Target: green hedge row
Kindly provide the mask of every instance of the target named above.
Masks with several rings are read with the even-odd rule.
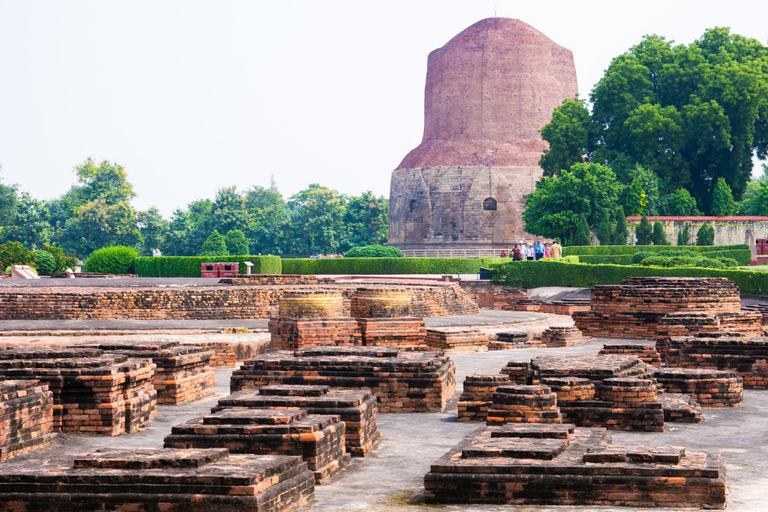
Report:
[[[252,273],[257,274],[282,274],[281,258],[277,256],[263,256],[241,255],[239,256],[194,256],[140,257],[135,260],[135,272],[141,277],[201,277],[201,264],[211,262],[238,262],[240,273],[245,274],[247,270],[244,261],[253,262]]]
[[[604,284],[619,284],[622,280],[632,277],[662,276],[671,277],[725,277],[735,282],[743,294],[768,295],[768,272],[734,269],[719,269],[680,267],[668,268],[644,266],[598,265],[581,263],[573,264],[552,260],[503,263],[493,265],[494,281],[500,284],[522,287],[527,289],[548,286],[581,287],[591,287]]]
[[[736,250],[750,250],[748,245],[744,244],[735,244],[737,245],[689,246],[675,246],[671,245],[663,246],[656,246],[652,245],[648,246],[638,245],[613,246],[609,245],[603,246],[569,246],[563,248],[563,255],[618,255],[633,254],[640,251],[655,252],[661,252],[671,250],[679,250],[684,249],[699,252],[718,252]]]
[[[634,246],[637,247],[644,247],[644,251],[637,251],[631,254],[605,255],[594,255],[584,254],[578,255],[580,263],[599,264],[607,264],[628,265],[632,264],[632,256],[638,252],[665,252],[658,246]],[[744,247],[737,249],[727,249],[735,246],[706,246],[699,249],[708,249],[722,247],[727,247],[723,250],[704,250],[696,251],[692,246],[693,252],[698,252],[710,258],[720,257],[731,258],[735,259],[739,265],[748,265],[751,258],[751,251],[746,245],[734,247]],[[676,250],[683,250],[683,247],[671,246],[664,246]],[[655,247],[658,250],[651,250]],[[687,246],[685,250],[690,249]]]
[[[492,264],[510,260],[502,258],[480,258],[476,259],[456,258],[340,258],[338,259],[282,259],[282,270],[284,274],[341,274],[345,275],[354,274],[439,274],[478,273],[481,267],[487,268]]]

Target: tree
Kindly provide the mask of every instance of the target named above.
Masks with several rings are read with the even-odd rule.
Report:
[[[206,226],[211,230],[215,229],[222,233],[226,233],[232,230],[240,230],[245,228],[252,219],[246,208],[246,201],[245,197],[237,192],[236,187],[232,186],[219,189],[213,202],[210,212],[210,216],[206,221]]]
[[[0,227],[5,226],[13,222],[17,207],[18,200],[17,191],[18,187],[15,185],[5,185],[0,177]],[[2,170],[2,166],[0,166],[0,173]],[[5,269],[0,269],[1,272]]]
[[[618,206],[618,198],[622,188],[612,170],[600,164],[575,164],[568,170],[563,171],[556,176],[542,178],[536,185],[535,189],[526,199],[526,209],[522,215],[525,226],[525,231],[552,238],[558,237],[564,240],[574,238],[579,216],[584,215],[589,227],[597,224],[602,219],[605,212],[615,212]]]
[[[626,174],[627,183],[631,183],[637,181],[639,186],[646,195],[647,204],[645,213],[649,215],[658,215],[656,208],[657,203],[660,198],[659,192],[660,188],[660,184],[658,176],[651,170],[636,164]],[[642,215],[641,212],[636,215]]]
[[[730,188],[724,178],[719,178],[714,190],[712,200],[712,214],[719,217],[729,216],[734,214],[736,210],[736,205]]]
[[[565,99],[562,104],[555,109],[552,115],[552,122],[544,126],[541,131],[543,138],[549,142],[549,148],[545,149],[539,163],[544,172],[544,176],[554,176],[562,170],[570,169],[572,165],[583,162],[588,159],[594,145],[593,129],[589,111],[584,100],[574,99]]]
[[[228,255],[228,252],[224,237],[216,230],[213,230],[203,244],[200,253],[201,256],[223,256]]]
[[[652,241],[652,228],[650,223],[646,215],[643,215],[640,223],[636,230],[637,245],[650,245]]]
[[[591,233],[586,218],[584,214],[579,214],[574,239],[574,245],[579,246],[586,246],[590,245],[591,241]]]
[[[161,249],[161,252],[165,254],[166,247],[166,238],[168,234],[170,223],[162,217],[157,207],[152,207],[144,211],[137,212],[137,225],[140,231],[141,239],[139,254],[146,256],[151,256],[154,249]]]
[[[294,255],[308,255],[318,253],[335,253],[347,246],[346,233],[346,228],[343,222],[345,211],[345,198],[336,191],[323,187],[318,184],[311,184],[308,188],[292,196],[288,202],[288,208],[290,219],[288,251]]]
[[[689,244],[691,238],[689,226],[687,222],[684,226],[683,230],[678,232],[678,236],[677,245],[680,246],[684,246]]]
[[[134,247],[140,242],[140,235],[137,225],[137,218],[136,213],[126,201],[120,201],[110,205],[105,199],[97,199],[80,207],[75,216],[67,220],[64,228],[57,241],[67,250],[84,256],[100,248],[115,245]]]
[[[659,177],[661,197],[684,187],[705,212],[712,212],[712,195],[719,178],[723,178],[738,201],[746,189],[753,168],[752,155],[762,159],[768,157],[768,50],[759,41],[731,33],[726,27],[706,30],[701,38],[688,45],[677,45],[657,35],[646,36],[627,52],[615,57],[591,93],[591,111],[590,160],[614,167],[624,183],[623,172],[627,162],[635,162],[653,171]],[[574,122],[574,116],[553,115],[551,122],[541,130],[543,138],[551,143],[546,162],[571,161],[582,145],[583,136],[575,127],[588,125],[582,115]]]
[[[386,244],[388,239],[388,199],[383,196],[374,196],[371,191],[367,191],[359,196],[348,197],[344,216],[344,222],[348,229],[347,241],[350,247]]]
[[[601,220],[598,225],[598,238],[600,242],[600,245],[611,245],[613,241],[611,225],[607,210],[605,211]]]
[[[626,245],[629,232],[626,221],[626,216],[622,207],[619,208],[617,215],[616,229],[615,230],[613,244],[616,245]]]
[[[51,241],[55,230],[50,223],[50,215],[46,203],[33,198],[28,192],[22,192],[15,203],[15,207],[10,221],[0,229],[1,236],[0,241],[16,240],[31,248],[39,248]]]
[[[245,229],[245,234],[249,241],[251,254],[282,254],[285,248],[286,234],[289,228],[289,217],[285,200],[275,186],[267,188],[256,186],[245,193],[246,207],[251,217],[251,221]]]
[[[229,230],[225,236],[225,242],[228,253],[232,255],[249,255],[249,244],[243,232],[239,230]]]
[[[697,238],[696,245],[701,246],[705,246],[714,245],[714,241],[715,235],[714,227],[708,224],[703,224],[699,229],[697,233]]]
[[[679,189],[671,194],[666,195],[660,198],[657,204],[657,211],[659,215],[666,216],[700,216],[701,212],[698,210],[696,201],[686,189]]]
[[[762,179],[751,182],[747,185],[747,189],[741,201],[737,205],[737,210],[740,215],[755,216],[763,216],[768,215],[768,179]]]
[[[652,243],[655,245],[668,245],[668,241],[666,235],[663,225],[660,221],[655,221],[653,227],[653,231],[651,237]]]
[[[647,195],[643,189],[639,179],[633,179],[627,191],[626,206],[627,210],[631,216],[643,215],[647,213],[648,201]]]
[[[115,163],[111,163],[105,160],[98,165],[89,157],[85,162],[74,169],[79,185],[71,188],[63,198],[68,205],[71,212],[75,213],[79,207],[100,199],[105,205],[113,205],[124,202],[129,202],[135,195],[132,184],[127,181],[127,173],[123,167]]]

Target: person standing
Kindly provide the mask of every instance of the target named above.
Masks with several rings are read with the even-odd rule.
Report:
[[[552,258],[558,259],[562,257],[562,247],[559,243],[559,239],[555,238],[554,242],[551,247],[551,250],[550,248]]]
[[[544,247],[539,239],[538,241],[537,239],[536,243],[533,248],[535,256],[535,259],[538,260],[544,257]]]
[[[513,257],[514,261],[520,261],[524,259],[522,249],[521,251],[521,247],[518,243],[513,250]]]
[[[529,242],[526,247],[525,250],[526,259],[529,260],[535,260],[535,254],[534,250],[533,245]]]

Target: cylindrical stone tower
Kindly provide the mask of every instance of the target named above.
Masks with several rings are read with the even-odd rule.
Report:
[[[471,251],[508,248],[522,239],[532,240],[524,232],[521,218],[525,196],[533,190],[542,172],[537,162],[546,146],[538,131],[551,119],[552,112],[564,99],[576,97],[577,85],[572,53],[530,26],[516,19],[488,18],[475,23],[429,55],[425,94],[425,123],[422,143],[407,155],[392,175],[390,196],[389,243],[405,251],[437,249],[464,249]]]

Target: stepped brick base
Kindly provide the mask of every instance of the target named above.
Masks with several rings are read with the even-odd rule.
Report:
[[[717,369],[736,372],[743,380],[744,388],[764,389],[768,388],[768,337],[748,337],[721,334],[706,336],[674,337],[667,341],[656,344],[669,367]]]
[[[212,350],[214,354],[209,363],[211,368],[235,368],[236,366],[237,356],[234,347],[230,344],[226,342],[204,342],[202,343],[195,343],[196,345],[206,349],[207,350]]]
[[[357,323],[354,319],[347,317],[337,318],[317,318],[309,319],[275,318],[270,319],[268,324],[271,335],[271,350],[295,350],[307,347],[324,346],[358,346],[362,344],[360,331]]]
[[[551,348],[559,348],[592,341],[591,337],[584,337],[579,329],[575,327],[550,327],[540,335],[539,340],[544,347]]]
[[[749,311],[739,313],[722,313],[718,314],[699,312],[691,312],[671,313],[663,317],[657,325],[657,340],[665,340],[673,336],[701,335],[719,333],[740,333],[746,336],[758,336],[762,334],[762,314]]]
[[[482,428],[471,434],[432,465],[424,481],[426,503],[465,504],[596,506],[619,506],[681,508],[724,508],[726,503],[726,469],[720,455],[692,452],[680,447],[619,446],[610,444],[610,438],[604,429],[575,429],[572,425],[517,424]]]
[[[37,379],[48,385],[54,400],[53,425],[55,431],[109,435],[118,435],[141,430],[156,412],[157,392],[151,384],[156,365],[148,359],[130,359],[124,355],[94,349],[76,348],[26,348],[0,351],[0,376],[10,379]]]
[[[212,408],[213,413],[226,409],[253,409],[306,410],[309,414],[338,416],[345,425],[345,437],[346,451],[353,456],[367,456],[380,440],[380,433],[377,428],[377,407],[376,398],[367,390],[333,390],[326,386],[290,385],[263,386],[260,390],[246,390],[240,391],[219,400],[218,406]]]
[[[314,494],[314,477],[300,457],[286,456],[230,455],[226,449],[155,450],[154,449],[105,449],[70,460],[48,461],[42,468],[39,461],[31,460],[23,466],[0,466],[0,512],[94,512],[108,510],[122,510],[136,512],[238,512],[246,510],[269,512],[289,511],[306,502]]]
[[[533,369],[530,362],[523,362],[509,361],[506,366],[501,369],[501,374],[506,375],[512,384],[525,385],[530,384],[533,374]]]
[[[595,385],[589,379],[579,378],[542,378],[541,384],[549,387],[557,396],[558,403],[564,402],[575,401],[590,400],[594,398],[595,394]]]
[[[525,386],[521,385],[515,386],[504,385],[497,388],[493,395],[493,401],[486,418],[488,425],[496,425],[510,423],[562,423],[562,418],[557,406],[557,397],[548,386]]]
[[[631,356],[609,356],[569,355],[568,357],[558,356],[544,356],[535,358],[531,362],[533,373],[533,384],[538,384],[541,379],[551,377],[576,377],[589,379],[594,382],[598,382],[607,378],[641,376],[647,373],[647,367],[639,358]]]
[[[699,423],[702,419],[702,412],[701,407],[692,396],[685,394],[663,392],[657,396],[657,400],[661,402],[664,413],[664,422],[671,422]]]
[[[489,341],[488,348],[490,350],[500,350],[537,347],[542,344],[537,340],[528,340],[528,333],[524,331],[506,331],[496,333],[496,339]]]
[[[661,357],[654,345],[615,344],[607,344],[599,351],[598,355],[615,355],[634,356],[638,358],[646,364],[656,367],[660,367],[662,363]]]
[[[486,421],[488,411],[492,404],[494,394],[499,385],[508,385],[510,382],[508,375],[482,374],[474,374],[466,377],[463,386],[463,390],[458,402],[458,421]]]
[[[369,346],[426,347],[425,341],[426,331],[423,318],[409,317],[399,318],[356,318],[357,323],[360,330],[363,346]]]
[[[195,448],[227,448],[230,453],[242,453],[262,455],[300,455],[315,475],[315,483],[322,483],[349,462],[349,454],[345,454],[344,439],[345,427],[338,416],[318,415],[307,415],[306,410],[246,409],[225,409],[207,416],[190,420],[172,428],[172,433],[164,438],[164,447],[184,449]]]
[[[660,368],[655,371],[654,377],[664,390],[671,393],[681,393],[691,395],[703,407],[731,407],[740,406],[743,401],[743,379],[733,371],[726,371],[680,368]]]
[[[294,352],[280,351],[260,355],[247,361],[232,374],[230,386],[232,392],[244,389],[257,389],[266,385],[285,384],[325,385],[336,388],[369,389],[378,400],[379,412],[385,413],[404,412],[441,412],[456,388],[456,369],[452,361],[441,352],[403,351],[395,347],[328,347],[298,350]]]
[[[43,446],[53,441],[56,435],[53,431],[53,395],[48,389],[47,384],[42,384],[36,380],[9,380],[0,382],[0,461]]]
[[[139,341],[126,340],[122,341],[102,341],[79,345],[84,348],[96,349],[125,355],[129,357],[150,358],[157,366],[153,379],[153,384],[157,394],[157,403],[165,405],[175,405],[195,401],[214,394],[215,386],[215,374],[210,368],[210,361],[215,356],[215,352],[199,345],[183,345],[174,341]]]
[[[428,346],[432,349],[450,352],[477,351],[487,350],[489,341],[488,335],[477,329],[454,327],[448,327],[436,329],[427,329],[425,341]]]

